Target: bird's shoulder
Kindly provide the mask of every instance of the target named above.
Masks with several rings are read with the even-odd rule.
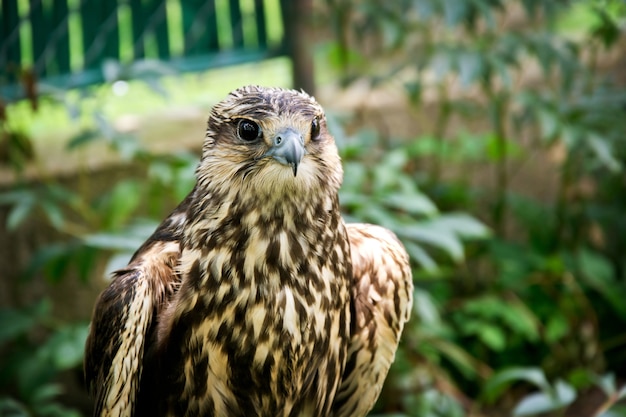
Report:
[[[356,223],[347,225],[347,232],[350,244],[352,263],[354,292],[356,296],[355,303],[355,311],[357,315],[355,325],[359,329],[372,324],[369,319],[373,313],[387,313],[385,309],[389,308],[393,310],[386,319],[388,325],[393,326],[399,337],[400,331],[397,327],[408,319],[412,297],[412,275],[408,255],[404,247],[394,233],[385,228],[369,224]]]
[[[347,224],[347,230],[352,262],[352,302],[351,335],[348,351],[348,358],[342,381],[333,406],[333,416],[365,416],[373,406],[375,399],[379,396],[383,383],[396,352],[403,327],[409,317],[412,304],[413,285],[409,258],[402,244],[392,232],[382,227],[366,224]]]
[[[124,415],[135,407],[137,400],[144,359],[144,352],[155,328],[154,319],[176,291],[179,283],[176,267],[180,253],[181,224],[184,220],[184,211],[178,208],[155,231],[135,253],[127,266],[114,272],[108,286],[102,292],[95,303],[90,332],[86,343],[84,372],[87,385],[96,398],[96,416]]]

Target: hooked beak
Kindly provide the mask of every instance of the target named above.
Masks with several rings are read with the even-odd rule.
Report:
[[[290,128],[286,128],[275,135],[272,141],[273,143],[270,149],[262,156],[270,156],[272,157],[281,164],[291,166],[295,177],[297,174],[297,168],[306,152],[304,146],[304,141],[301,135],[295,130]]]

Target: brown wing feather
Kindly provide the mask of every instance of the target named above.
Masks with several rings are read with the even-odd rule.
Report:
[[[94,417],[130,417],[135,415],[144,361],[144,353],[154,328],[154,319],[175,290],[178,278],[174,271],[180,252],[178,227],[184,220],[184,203],[155,231],[152,236],[136,253],[127,267],[114,273],[112,282],[100,295],[95,306],[90,331],[85,350],[85,378],[90,391],[95,398]]]
[[[348,360],[341,384],[333,406],[333,416],[364,416],[370,411],[379,395],[384,381],[395,354],[404,324],[408,320],[412,304],[412,279],[408,256],[404,248],[393,233],[382,227],[364,224],[349,224],[347,229],[350,242],[353,267],[352,334],[348,354]]]

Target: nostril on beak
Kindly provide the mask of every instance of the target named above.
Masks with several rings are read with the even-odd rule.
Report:
[[[302,135],[293,129],[288,128],[278,133],[273,139],[271,148],[262,156],[270,156],[280,163],[286,165],[291,166],[295,177],[297,173],[297,168],[306,152]]]

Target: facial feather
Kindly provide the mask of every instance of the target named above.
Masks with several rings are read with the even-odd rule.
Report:
[[[335,144],[327,130],[323,110],[312,97],[300,92],[256,87],[246,87],[233,93],[225,100],[214,108],[210,115],[201,162],[197,170],[198,182],[204,191],[214,189],[224,191],[230,189],[241,190],[240,195],[249,196],[269,202],[278,201],[286,197],[298,200],[307,195],[317,198],[319,194],[335,195],[341,185],[343,173]],[[284,128],[290,128],[300,133],[304,140],[305,154],[295,178],[288,167],[277,163],[269,157],[263,157],[272,145],[272,138]],[[260,126],[263,139],[255,143],[246,143],[237,137],[236,122],[241,119],[252,120]],[[316,116],[321,119],[319,138],[311,139],[311,123]]]

